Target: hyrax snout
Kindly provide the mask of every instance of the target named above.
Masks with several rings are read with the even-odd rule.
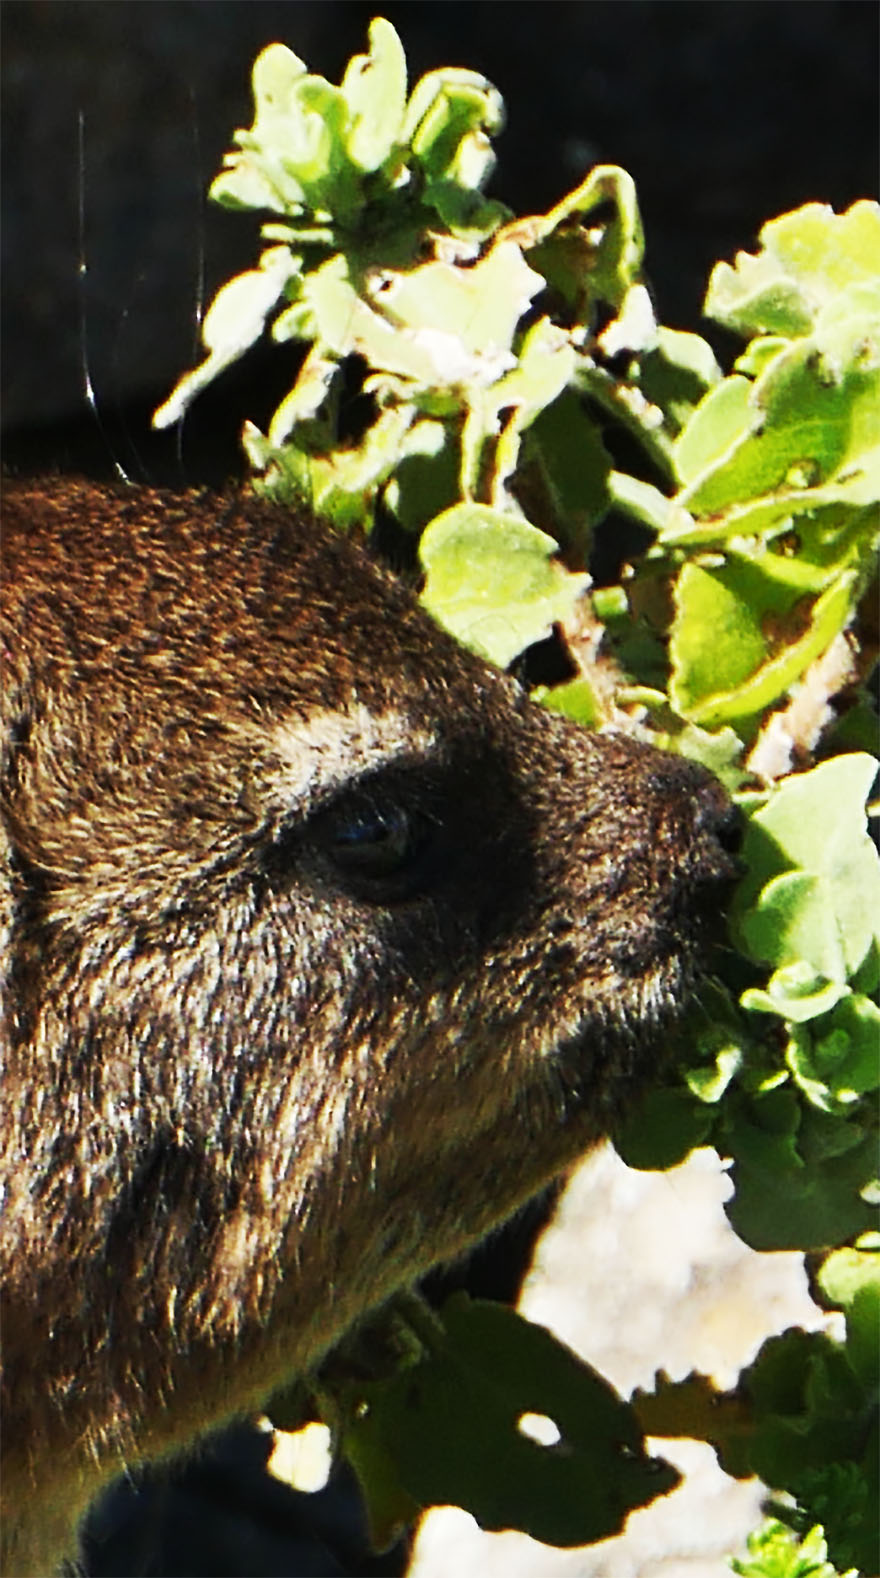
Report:
[[[259,1402],[284,1376],[312,1365],[361,1314],[479,1237],[597,1140],[656,1059],[656,1032],[680,1001],[698,931],[728,874],[725,795],[703,771],[619,735],[592,735],[532,705],[512,681],[461,650],[391,581],[346,541],[264,504],[61,482],[8,485],[4,513],[3,967],[6,1002],[3,1253],[8,1571],[43,1572],[70,1541],[82,1505],[121,1465],[163,1452]]]

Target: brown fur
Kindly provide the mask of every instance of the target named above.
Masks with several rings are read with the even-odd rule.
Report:
[[[60,482],[6,488],[3,798],[6,957],[3,1266],[4,1271],[6,1572],[45,1574],[71,1544],[85,1502],[120,1467],[170,1450],[260,1401],[281,1379],[311,1366],[363,1313],[481,1236],[606,1132],[611,1114],[652,1069],[657,1028],[680,999],[698,925],[729,868],[717,838],[725,797],[702,771],[618,735],[594,736],[531,705],[512,681],[463,652],[351,544],[260,504]]]

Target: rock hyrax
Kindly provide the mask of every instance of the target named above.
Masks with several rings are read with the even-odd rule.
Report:
[[[699,928],[726,875],[724,794],[702,770],[618,734],[593,735],[533,705],[512,680],[462,650],[351,543],[265,504],[59,481],[6,488],[2,891],[6,1055],[2,1245],[6,1373],[3,1422],[6,1571],[45,1574],[74,1541],[77,1518],[94,1491],[124,1465],[168,1451],[262,1400],[283,1378],[311,1366],[365,1312],[477,1239],[595,1142],[655,1060],[658,1030],[682,997]]]

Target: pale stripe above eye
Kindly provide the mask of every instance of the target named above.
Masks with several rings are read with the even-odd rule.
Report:
[[[429,760],[437,740],[431,731],[415,726],[406,713],[393,708],[377,714],[358,701],[345,710],[324,709],[306,719],[295,718],[276,727],[270,739],[270,751],[277,761],[273,785],[282,803],[288,806],[300,801],[305,809],[318,796],[342,787],[361,775],[394,762]]]

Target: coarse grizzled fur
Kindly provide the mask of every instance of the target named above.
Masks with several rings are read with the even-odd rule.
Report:
[[[4,506],[3,744],[0,893],[5,1009],[3,1272],[5,1573],[46,1574],[75,1543],[76,1520],[95,1491],[124,1465],[170,1451],[261,1400],[283,1378],[313,1365],[363,1313],[485,1233],[607,1132],[610,1118],[651,1073],[659,1030],[681,999],[698,933],[727,876],[725,795],[703,771],[618,734],[594,735],[531,704],[514,682],[457,647],[362,551],[322,528],[255,501],[56,482],[6,484]]]

